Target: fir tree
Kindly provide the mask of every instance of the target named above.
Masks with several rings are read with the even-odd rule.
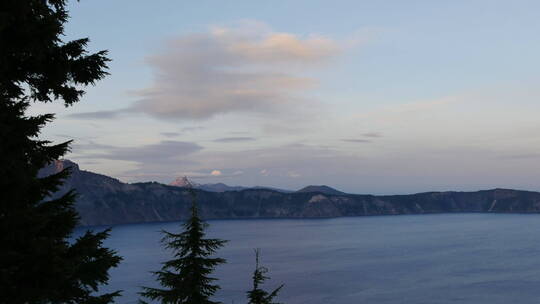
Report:
[[[192,186],[188,185],[187,189],[192,198],[191,215],[183,225],[184,231],[179,234],[163,231],[164,236],[162,240],[166,248],[172,250],[174,259],[163,263],[162,269],[153,273],[163,288],[144,287],[140,295],[151,300],[156,300],[168,304],[220,304],[210,299],[220,287],[214,283],[217,279],[209,276],[217,265],[227,262],[223,259],[211,257],[216,251],[224,245],[227,241],[219,239],[205,239],[205,230],[209,225],[199,217],[196,201],[196,193]]]
[[[86,50],[88,38],[65,42],[61,39],[68,16],[64,0],[1,0],[0,5],[0,160],[0,238],[0,303],[74,303],[102,304],[111,302],[118,292],[96,295],[99,285],[108,282],[108,270],[118,264],[121,259],[114,252],[102,246],[103,241],[107,238],[109,231],[94,233],[89,231],[75,241],[69,240],[79,218],[73,206],[76,195],[73,190],[58,198],[51,198],[69,175],[69,169],[44,178],[37,178],[39,169],[64,155],[69,149],[70,141],[55,145],[48,141],[38,139],[39,131],[55,117],[51,114],[29,116],[25,113],[31,102],[50,102],[61,99],[66,106],[76,103],[84,93],[83,87],[94,83],[106,75],[106,51],[90,54]]]
[[[284,285],[281,285],[271,292],[268,292],[260,288],[260,287],[266,280],[270,278],[265,275],[268,271],[267,267],[260,266],[259,261],[260,253],[260,249],[255,250],[256,263],[254,272],[252,277],[253,281],[253,288],[247,292],[247,296],[249,301],[248,304],[280,304],[273,301],[276,296],[281,289]]]

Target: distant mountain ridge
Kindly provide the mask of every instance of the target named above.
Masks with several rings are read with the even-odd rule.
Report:
[[[295,192],[285,193],[269,189],[248,188],[237,191],[212,192],[201,189],[196,189],[201,216],[208,219],[258,218],[311,218],[351,216],[473,212],[508,213],[540,213],[540,193],[536,192],[505,189],[496,189],[471,192],[430,192],[407,195],[367,195],[345,194],[330,187],[330,192],[338,191],[338,194],[322,192],[329,189],[319,186],[310,186]],[[41,171],[40,175],[45,176],[67,167],[72,167],[72,174],[63,187],[56,195],[63,193],[74,187],[79,194],[75,206],[81,217],[80,225],[108,225],[143,222],[184,220],[189,213],[190,196],[184,187],[166,185],[154,182],[128,184],[107,176],[82,170],[75,163],[68,161],[55,161]]]
[[[168,185],[180,187],[188,187],[190,184],[193,188],[211,192],[239,191],[249,189],[269,189],[284,193],[295,192],[293,191],[280,189],[276,188],[259,186],[252,187],[236,186],[230,186],[223,183],[210,183],[204,184],[196,183],[190,180],[186,176],[182,177],[178,177]]]

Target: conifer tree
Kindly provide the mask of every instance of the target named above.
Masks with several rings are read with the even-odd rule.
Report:
[[[88,38],[65,42],[61,40],[68,17],[65,0],[1,0],[0,5],[0,243],[0,303],[18,304],[49,303],[70,303],[101,304],[110,303],[119,292],[96,295],[99,285],[108,282],[108,270],[118,264],[121,259],[114,252],[102,246],[103,241],[107,238],[109,231],[94,233],[89,231],[76,240],[69,240],[79,218],[73,206],[76,195],[73,190],[58,198],[53,198],[52,194],[57,191],[69,174],[67,169],[47,177],[38,178],[38,171],[51,162],[62,157],[69,149],[70,141],[55,145],[48,141],[37,138],[42,128],[55,117],[51,114],[31,116],[25,114],[31,102],[51,102],[59,99],[67,106],[77,103],[84,92],[83,87],[94,83],[106,75],[106,63],[108,59],[105,51],[89,54],[86,50]]]
[[[271,278],[265,275],[268,271],[267,267],[260,266],[259,262],[260,254],[260,249],[255,250],[256,263],[254,272],[252,277],[253,281],[253,288],[247,292],[247,296],[249,301],[248,304],[280,304],[276,302],[273,302],[278,293],[284,285],[281,285],[271,292],[268,292],[260,288],[260,287],[266,280]]]
[[[205,230],[209,225],[199,217],[196,199],[196,192],[189,183],[187,189],[192,198],[192,203],[190,211],[190,217],[183,224],[184,231],[179,234],[163,231],[164,236],[162,240],[166,248],[172,250],[174,259],[164,262],[161,270],[154,273],[162,288],[143,287],[142,296],[151,300],[157,300],[165,304],[220,304],[210,299],[220,287],[214,283],[217,279],[210,276],[216,266],[226,262],[223,258],[211,257],[215,252],[224,245],[227,241],[219,239],[205,239]]]

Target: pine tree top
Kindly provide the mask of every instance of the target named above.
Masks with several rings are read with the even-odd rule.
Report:
[[[205,238],[205,230],[209,225],[199,217],[196,201],[196,193],[191,187],[188,190],[193,199],[189,217],[182,225],[183,231],[179,233],[168,232],[163,230],[162,242],[166,248],[172,251],[174,259],[164,262],[160,271],[153,272],[162,288],[143,287],[142,296],[151,300],[158,300],[162,303],[187,304],[220,304],[210,299],[220,287],[214,282],[218,279],[211,276],[216,266],[225,263],[225,259],[217,257],[212,257],[227,241],[219,239],[213,239]]]
[[[283,284],[278,287],[271,292],[265,291],[260,286],[267,280],[271,278],[265,275],[268,271],[268,268],[260,266],[260,249],[255,249],[256,263],[254,272],[252,277],[253,283],[253,288],[247,292],[247,296],[249,301],[248,304],[281,304],[276,302],[273,302],[279,291],[283,288]]]

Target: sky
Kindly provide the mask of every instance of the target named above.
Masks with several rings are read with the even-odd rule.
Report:
[[[34,105],[30,113],[55,112],[57,119],[43,130],[42,137],[57,142],[74,139],[71,153],[65,157],[79,163],[81,169],[109,175],[126,182],[153,181],[168,183],[180,176],[189,176],[197,182],[252,186],[260,185],[291,189],[324,184],[352,193],[393,194],[451,190],[466,191],[500,187],[540,191],[540,85],[540,38],[539,1],[302,1],[116,1],[94,0],[70,3],[71,20],[66,26],[65,40],[90,37],[90,51],[109,50],[109,76],[92,87],[78,104],[64,109],[61,102]]]

